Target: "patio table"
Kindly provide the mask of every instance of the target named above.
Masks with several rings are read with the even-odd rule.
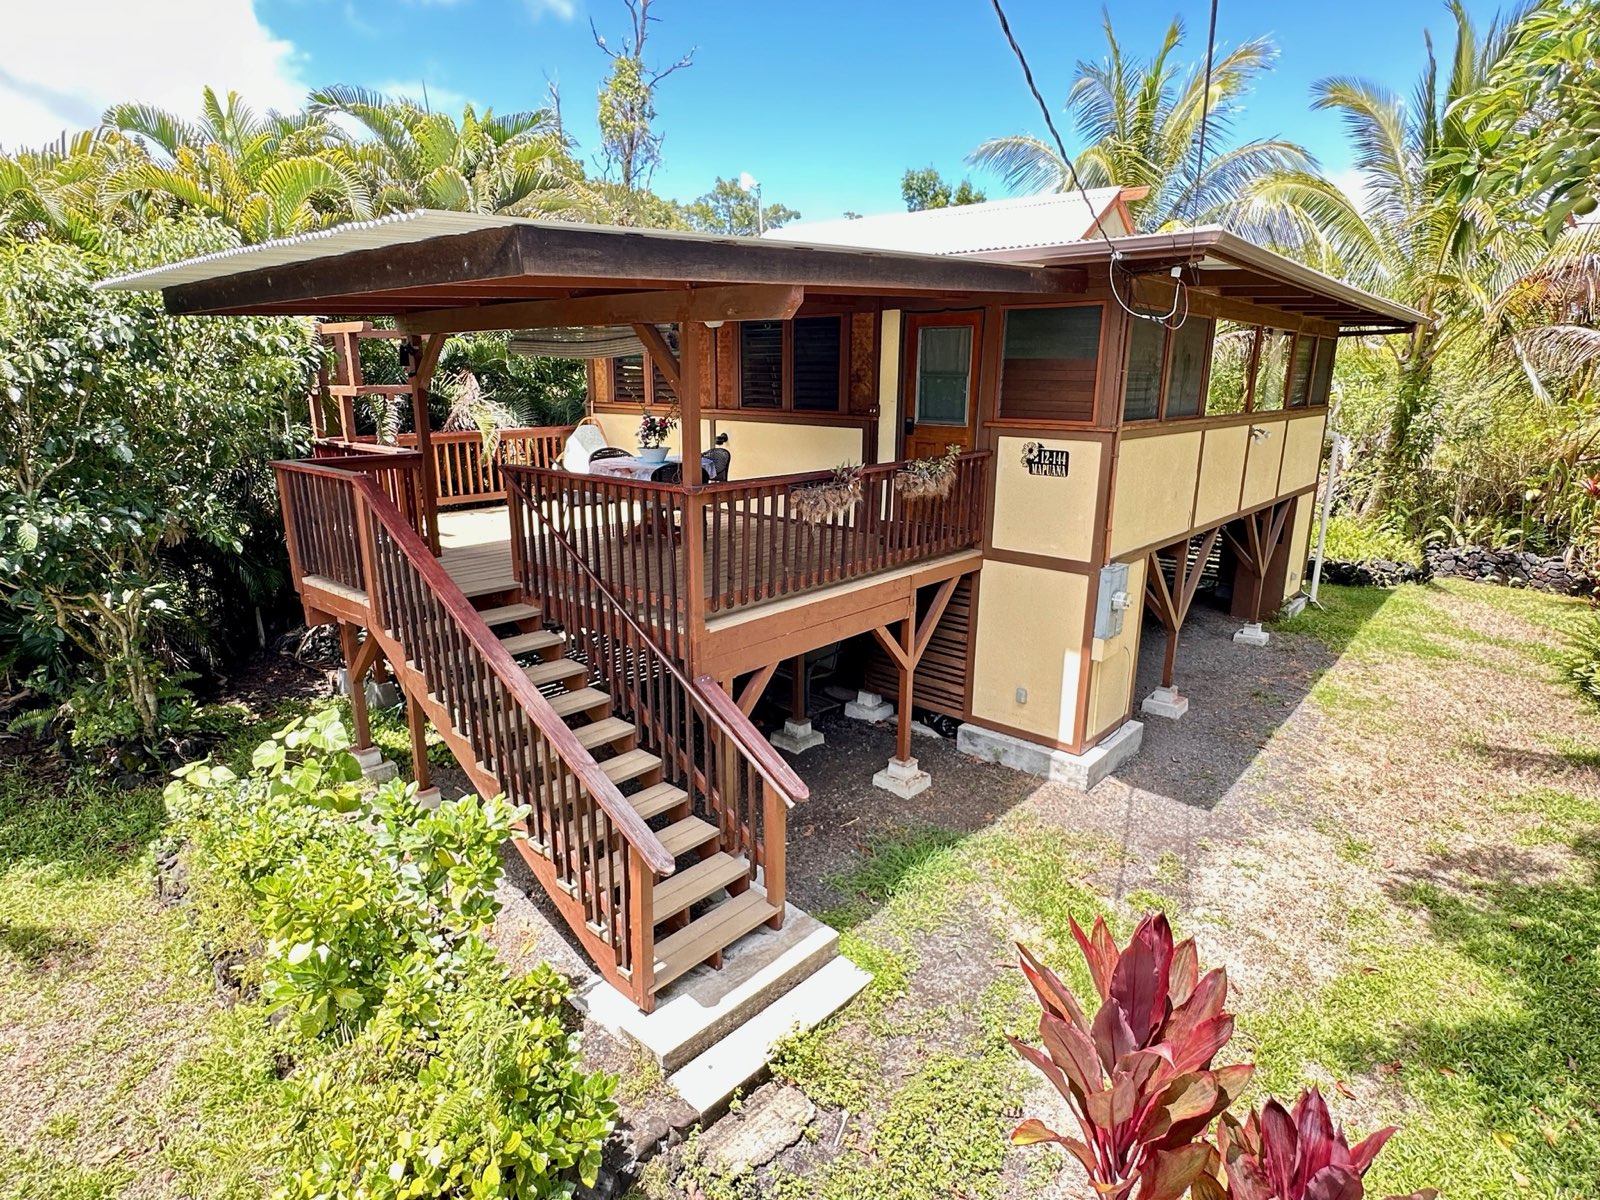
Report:
[[[670,455],[662,462],[645,460],[636,456],[614,457],[590,461],[588,474],[643,481],[649,481],[654,473],[664,465],[681,463],[681,455]],[[714,471],[714,464],[702,455],[702,466],[708,478]]]

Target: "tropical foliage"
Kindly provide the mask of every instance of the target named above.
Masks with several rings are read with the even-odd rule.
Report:
[[[1230,220],[1233,208],[1262,176],[1279,170],[1312,171],[1311,159],[1300,146],[1279,139],[1260,139],[1233,145],[1232,128],[1255,78],[1272,67],[1277,52],[1268,38],[1251,39],[1215,61],[1208,93],[1201,64],[1182,65],[1176,60],[1186,32],[1182,21],[1174,18],[1157,50],[1148,60],[1130,56],[1116,36],[1108,12],[1103,23],[1108,55],[1100,61],[1079,61],[1065,107],[1084,147],[1072,163],[1084,187],[1145,187],[1149,194],[1129,206],[1141,230],[1154,231],[1178,225]],[[1008,187],[1021,192],[1064,191],[1073,186],[1073,174],[1053,143],[1028,133],[989,139],[969,155],[970,163],[996,174]],[[1207,154],[1197,179],[1195,168],[1204,115]]]
[[[412,786],[394,780],[372,793],[346,749],[350,736],[331,709],[311,717],[292,721],[255,750],[246,776],[211,761],[183,768],[164,796],[183,850],[189,896],[214,954],[225,948],[245,1000],[258,996],[259,1016],[281,1013],[279,1054],[294,1068],[283,1101],[294,1117],[274,1132],[291,1142],[278,1148],[288,1197],[568,1196],[572,1176],[593,1184],[614,1112],[614,1078],[581,1071],[577,1041],[560,1012],[568,985],[546,964],[524,978],[512,977],[483,938],[498,908],[499,849],[525,811],[470,795],[424,811]]]
[[[304,320],[251,318],[221,323],[167,316],[157,295],[98,291],[93,284],[105,275],[237,244],[236,236],[213,220],[158,218],[136,237],[117,236],[104,252],[43,241],[0,241],[0,424],[8,431],[0,446],[0,664],[32,687],[67,704],[79,743],[155,737],[182,714],[171,709],[171,671],[222,647],[229,631],[251,628],[250,609],[270,601],[283,582],[281,538],[272,534],[276,504],[267,462],[288,450],[288,405],[302,398],[317,355]]]

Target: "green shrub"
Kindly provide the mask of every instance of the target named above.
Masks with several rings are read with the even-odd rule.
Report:
[[[1379,559],[1414,564],[1422,562],[1421,546],[1415,539],[1389,525],[1361,521],[1347,514],[1338,514],[1329,519],[1326,544],[1326,556],[1330,559],[1358,562]]]
[[[426,811],[417,804],[414,785],[395,783],[365,791],[336,709],[292,721],[256,750],[245,776],[211,762],[183,769],[166,793],[176,832],[185,839],[192,898],[212,947],[259,947],[263,1016],[282,1011],[291,1055],[304,1063],[289,1081],[283,1198],[443,1196],[538,1197],[569,1194],[573,1178],[593,1180],[615,1111],[613,1077],[582,1072],[577,1038],[561,1017],[567,983],[547,966],[513,979],[480,935],[494,919],[500,847],[523,812],[500,800],[467,796]]]
[[[1600,611],[1591,614],[1585,623],[1572,639],[1572,654],[1565,666],[1565,672],[1568,679],[1586,699],[1600,706]]]

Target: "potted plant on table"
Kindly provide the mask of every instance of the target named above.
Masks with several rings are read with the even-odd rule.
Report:
[[[641,408],[641,419],[637,436],[639,457],[648,462],[664,462],[667,455],[666,442],[679,421],[675,406],[664,414],[656,414]]]

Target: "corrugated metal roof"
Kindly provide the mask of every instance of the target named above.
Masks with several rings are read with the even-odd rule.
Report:
[[[510,216],[434,210],[414,210],[229,249],[100,281],[98,289],[125,291],[157,290],[239,273],[293,264],[365,250],[519,224],[526,219]]]
[[[946,256],[1056,246],[1093,235],[1095,223],[1114,206],[1122,188],[1108,187],[1088,191],[1088,202],[1076,192],[1050,193],[910,212],[895,212],[845,219],[799,223],[765,234],[766,239],[919,253]],[[1118,226],[1107,232],[1122,232]]]

